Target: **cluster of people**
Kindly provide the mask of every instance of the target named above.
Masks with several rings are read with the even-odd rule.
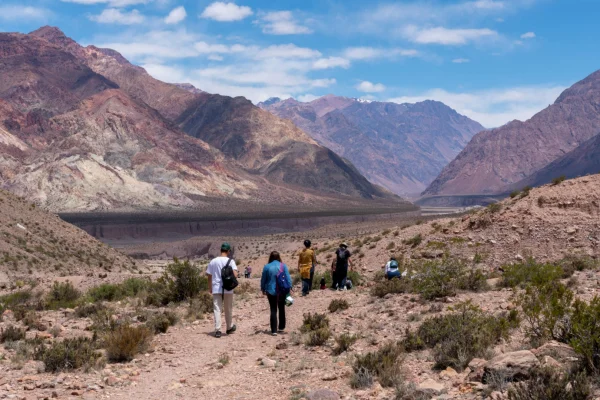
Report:
[[[236,326],[233,322],[233,290],[237,285],[237,266],[232,256],[232,249],[230,243],[222,243],[221,248],[221,255],[213,259],[209,264],[206,272],[209,282],[209,287],[213,296],[213,304],[215,328],[215,337],[221,338],[221,313],[225,313],[226,333],[230,334],[236,331]],[[268,263],[264,266],[261,277],[261,292],[267,297],[270,309],[270,329],[273,336],[285,331],[286,325],[286,306],[293,302],[289,294],[292,289],[292,281],[288,267],[282,260],[280,255],[276,250],[269,255]],[[335,253],[335,258],[331,263],[332,290],[344,291],[352,287],[352,283],[348,278],[348,271],[352,269],[351,253],[348,249],[347,243],[341,243]],[[313,248],[310,240],[305,240],[303,249],[300,253],[298,259],[298,269],[302,283],[302,296],[306,296],[312,291],[315,268],[318,263],[316,252]],[[388,263],[384,266],[387,279],[401,278],[398,261],[393,255]],[[252,272],[251,267],[245,267],[244,276],[249,279]],[[320,283],[321,290],[327,287],[323,277]]]

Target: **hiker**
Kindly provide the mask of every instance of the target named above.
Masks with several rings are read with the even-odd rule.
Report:
[[[226,323],[226,333],[231,334],[236,331],[236,325],[233,324],[233,289],[237,284],[237,267],[235,262],[231,256],[231,248],[230,244],[225,242],[221,246],[221,255],[213,259],[209,264],[206,271],[208,278],[208,286],[211,291],[213,298],[213,305],[215,328],[215,337],[218,338],[222,337],[221,330],[221,314],[224,310]],[[235,286],[231,283],[235,280]],[[231,291],[227,289],[232,286]]]
[[[250,279],[251,278],[252,268],[249,266],[248,266],[245,268],[244,275],[246,279]]]
[[[326,288],[326,282],[325,278],[321,278],[320,285],[320,290],[325,290]]]
[[[339,290],[347,290],[346,285],[346,281],[349,267],[352,268],[351,254],[346,243],[342,243],[336,251],[335,253],[336,255],[334,275],[334,279],[333,288]]]
[[[314,270],[316,262],[317,263],[315,251],[311,249],[311,240],[305,240],[304,243],[305,248],[301,252],[298,259],[298,269],[300,273],[302,281],[302,296],[308,295],[311,289],[312,285],[312,279],[311,275],[314,275]]]
[[[267,296],[270,307],[270,326],[272,336],[277,336],[277,333],[283,333],[286,326],[286,319],[285,312],[286,298],[292,287],[292,281],[287,267],[282,261],[280,255],[277,251],[273,251],[270,255],[267,265],[264,266],[261,279],[261,290],[263,294]],[[277,311],[279,311],[279,322],[277,316]]]
[[[389,280],[391,280],[395,278],[399,278],[403,277],[399,269],[399,264],[395,256],[391,256],[390,260],[385,264],[383,268],[385,269],[385,277]]]

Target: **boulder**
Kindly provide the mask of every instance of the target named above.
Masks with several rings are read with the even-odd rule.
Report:
[[[317,389],[319,390],[312,391],[305,396],[309,400],[338,400],[340,399],[340,395],[338,393],[328,389]]]
[[[422,251],[421,254],[422,257],[428,259],[433,259],[440,258],[444,256],[444,251],[442,250],[430,250],[426,251]]]
[[[483,378],[484,374],[484,368],[487,361],[483,359],[475,358],[468,364],[468,368],[471,372],[468,375],[468,380],[471,382],[481,382]]]
[[[529,378],[531,370],[539,365],[540,363],[534,354],[528,350],[523,350],[502,354],[495,357],[485,364],[484,371],[483,381],[486,382],[491,374],[503,375],[507,379],[514,381],[524,380]]]
[[[418,392],[429,395],[439,395],[445,393],[446,391],[445,385],[432,379],[427,379],[419,384],[417,388]]]
[[[548,357],[556,361],[568,371],[575,371],[579,366],[581,358],[572,347],[566,344],[555,341],[551,341],[536,349],[532,350],[532,353],[542,362],[545,360],[552,362],[546,358]]]

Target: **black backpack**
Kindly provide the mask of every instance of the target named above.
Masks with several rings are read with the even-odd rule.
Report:
[[[233,271],[233,269],[230,265],[232,258],[229,258],[227,264],[222,268],[221,273],[221,277],[223,289],[223,295],[226,290],[234,290],[238,285],[238,281]]]

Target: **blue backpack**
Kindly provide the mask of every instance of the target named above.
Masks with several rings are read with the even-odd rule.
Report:
[[[280,268],[278,274],[277,272],[276,281],[276,291],[278,295],[286,295],[290,292],[291,288],[291,286],[286,276],[284,269],[284,264],[280,262]]]

